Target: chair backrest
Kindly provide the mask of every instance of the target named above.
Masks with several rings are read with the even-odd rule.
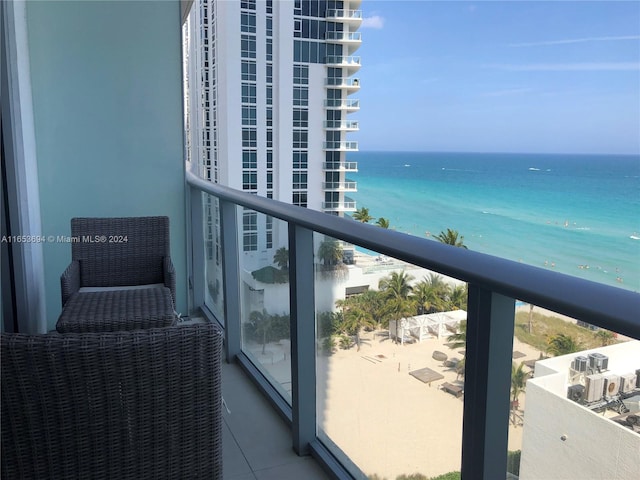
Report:
[[[2,478],[13,479],[49,478],[134,479],[222,478],[221,431],[221,381],[220,368],[222,337],[220,330],[211,323],[146,330],[62,335],[54,334],[41,335],[1,334],[1,425],[2,453],[0,460]]]
[[[81,286],[101,287],[163,283],[163,257],[170,257],[169,219],[165,216],[153,217],[87,218],[75,218],[71,219],[72,259],[80,261],[80,276]]]

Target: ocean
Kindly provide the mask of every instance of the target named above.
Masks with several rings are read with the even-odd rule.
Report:
[[[354,152],[347,160],[358,162],[358,172],[348,176],[358,182],[358,191],[351,196],[374,217],[386,217],[390,222],[390,229],[429,238],[449,228],[459,231],[469,249],[640,292],[640,157],[627,155],[583,155],[393,152]]]

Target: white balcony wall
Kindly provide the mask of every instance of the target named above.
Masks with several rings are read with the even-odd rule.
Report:
[[[177,273],[177,310],[186,313],[186,284],[185,195],[183,152],[180,16],[179,1],[147,2],[50,2],[27,2],[27,20],[36,144],[38,155],[37,173],[39,182],[43,235],[70,235],[70,218],[77,216],[123,216],[166,215],[170,217],[172,257]],[[71,248],[69,243],[47,243],[44,247],[47,328],[53,329],[61,308],[59,276],[71,260]]]

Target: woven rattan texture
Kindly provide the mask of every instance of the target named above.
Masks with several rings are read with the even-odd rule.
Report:
[[[72,260],[79,260],[81,268],[81,286],[95,286],[93,287],[163,283],[163,257],[170,257],[169,219],[165,216],[154,217],[88,218],[72,218],[71,223],[71,235],[76,241],[72,242]],[[105,241],[95,241],[101,238]]]
[[[165,216],[152,217],[77,218],[71,219],[72,251],[72,261],[61,277],[62,306],[81,287],[100,287],[129,286],[163,283],[171,292],[172,301],[175,306],[176,282],[175,272],[170,256],[170,243],[169,218]]]
[[[1,334],[1,361],[2,453],[0,462],[3,479],[208,479],[222,479],[221,396],[220,362],[222,345],[221,332],[211,323],[137,331],[62,335],[56,334],[43,335]]]
[[[167,327],[173,325],[176,321],[169,289],[165,287],[152,287],[140,289],[74,293],[66,303],[56,325],[56,330],[61,333],[99,332]]]

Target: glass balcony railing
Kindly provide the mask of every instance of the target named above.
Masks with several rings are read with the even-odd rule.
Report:
[[[640,357],[640,294],[577,278],[308,209],[288,205],[207,182],[187,172],[191,208],[192,232],[194,302],[215,317],[224,314],[226,356],[242,365],[291,425],[294,450],[301,454],[311,453],[339,478],[391,478],[416,474],[429,478],[459,471],[465,480],[620,477],[617,473],[639,471],[640,435],[637,430]],[[343,202],[327,202],[321,207],[334,213],[356,206],[347,196]]]
[[[361,61],[360,57],[356,56],[326,56],[325,59],[325,64],[335,66],[355,66],[359,67],[361,65]]]
[[[344,20],[342,21],[349,20],[358,20],[358,21],[362,20],[362,10],[337,9],[328,10],[326,14],[326,19]]]
[[[359,129],[359,122],[350,120],[328,120],[324,121],[323,125],[325,129],[334,130],[350,130],[354,131]]]
[[[346,191],[357,191],[357,182],[353,181],[347,181],[343,182],[323,182],[323,189],[327,190]]]
[[[327,171],[340,171],[357,172],[358,168],[357,162],[327,162],[323,164],[323,169]]]
[[[352,151],[358,151],[358,141],[333,141],[331,142],[323,142],[323,149],[326,150]]]
[[[330,41],[347,42],[361,42],[361,32],[332,31],[327,31],[325,35],[325,39]]]
[[[345,197],[345,201],[325,202],[322,203],[322,208],[327,211],[334,211],[343,212],[356,211],[356,202],[352,199]]]
[[[338,87],[343,87],[356,89],[360,87],[360,80],[357,78],[345,78],[342,77],[338,78],[325,78],[325,86]]]
[[[349,110],[359,110],[359,99],[325,99],[324,102],[324,106],[328,108],[342,109]]]

